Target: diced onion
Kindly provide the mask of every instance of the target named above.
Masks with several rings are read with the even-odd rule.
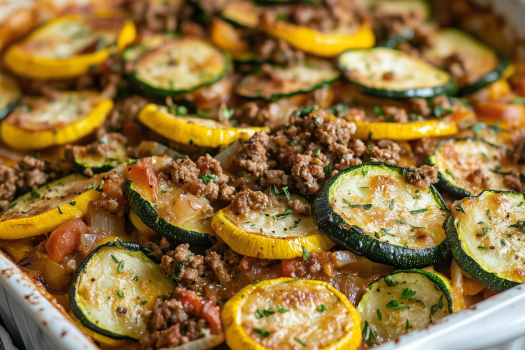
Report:
[[[337,251],[332,253],[332,256],[334,260],[337,267],[342,267],[346,265],[351,264],[358,262],[358,258],[355,254],[350,252],[351,251]]]

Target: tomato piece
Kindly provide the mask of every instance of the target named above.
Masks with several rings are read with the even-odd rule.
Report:
[[[239,264],[239,269],[242,271],[246,271],[250,270],[254,262],[255,258],[244,256],[241,260]]]
[[[525,121],[525,106],[518,104],[507,104],[503,103],[486,101],[487,102],[480,102],[474,105],[474,109],[478,117],[478,120],[490,124],[494,124],[497,122],[504,122],[510,127],[523,125]]]
[[[179,296],[179,299],[183,305],[184,309],[188,310],[191,314],[198,315],[201,313],[203,306],[202,297],[198,296],[196,292],[191,290],[182,290]]]
[[[66,255],[71,253],[79,246],[82,233],[86,227],[86,224],[79,218],[73,218],[66,221],[53,231],[49,237],[45,245],[45,248],[51,260],[56,263],[60,263]]]
[[[285,259],[281,260],[282,264],[282,268],[283,276],[286,277],[297,277],[295,273],[299,268],[301,268],[304,262],[304,259],[300,257],[292,259]]]
[[[211,334],[216,335],[222,333],[222,327],[220,315],[220,310],[217,305],[217,300],[216,296],[212,296],[203,304],[200,316],[207,321],[210,326]]]
[[[463,293],[467,295],[475,295],[482,291],[485,287],[478,281],[473,278],[464,278],[463,283]]]
[[[156,175],[152,168],[151,158],[143,158],[136,163],[126,167],[126,175],[129,180],[135,183],[135,186],[141,191],[145,192],[149,200],[156,203],[158,188],[158,180]]]
[[[125,198],[122,190],[122,186],[125,182],[125,178],[119,174],[119,175],[110,177],[104,181],[104,185],[102,187],[103,191],[108,197],[117,201],[119,205],[123,205],[127,204],[127,200]]]

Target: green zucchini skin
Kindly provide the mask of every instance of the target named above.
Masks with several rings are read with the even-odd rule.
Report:
[[[95,332],[114,339],[131,341],[136,342],[139,340],[131,337],[113,333],[99,327],[88,320],[77,303],[75,297],[77,280],[80,274],[83,273],[86,268],[88,263],[96,253],[106,246],[118,246],[112,242],[107,243],[99,246],[92,251],[78,268],[69,289],[68,295],[70,302],[71,310],[81,323],[85,327],[94,331]],[[126,250],[133,251],[140,251],[143,253],[156,264],[161,264],[158,260],[152,256],[150,251],[147,250],[139,244],[135,242],[122,242],[122,244]]]
[[[383,279],[397,274],[404,273],[410,274],[411,273],[415,273],[423,275],[430,280],[436,284],[444,293],[448,303],[448,309],[449,313],[453,313],[453,302],[451,292],[448,287],[443,280],[433,273],[425,270],[417,269],[401,269],[380,278]],[[372,283],[369,288],[371,291],[371,287],[376,283]],[[361,298],[365,297],[365,293]]]
[[[214,79],[188,90],[169,90],[155,87],[147,84],[142,81],[134,74],[130,74],[128,77],[130,84],[134,90],[138,93],[142,94],[149,97],[163,97],[180,96],[185,94],[214,84],[224,77],[231,69],[231,61],[229,57],[226,53],[223,53],[227,62],[223,73],[219,75]]]
[[[412,39],[414,38],[414,31],[412,28],[408,28],[401,33],[390,38],[384,40],[380,42],[375,46],[380,47],[386,47],[390,48],[395,49],[397,48],[399,44]]]
[[[456,199],[460,199],[471,196],[471,193],[462,188],[453,185],[445,179],[444,175],[438,170],[438,182],[436,187],[441,190],[448,193]],[[452,142],[457,141],[461,141],[470,139],[473,140],[481,140],[474,138],[470,138],[465,138],[452,139],[444,140],[437,144],[433,154],[432,155],[436,153],[442,145]],[[435,165],[431,159],[431,155],[425,155],[425,161],[427,165],[433,166]],[[494,147],[503,148],[503,147],[493,144],[483,140],[483,142],[487,143]]]
[[[9,115],[15,108],[18,104],[20,100],[20,98],[18,98],[18,99],[9,103],[1,110],[0,111],[0,120],[1,120]]]
[[[500,79],[505,71],[508,67],[510,63],[510,59],[503,56],[499,56],[499,63],[494,70],[488,73],[476,81],[463,86],[459,88],[458,95],[468,95],[473,93]]]
[[[446,220],[443,225],[450,247],[453,257],[461,268],[481,283],[486,287],[496,292],[502,292],[515,286],[520,284],[520,283],[512,281],[499,277],[495,274],[485,270],[471,257],[465,252],[461,246],[461,242],[455,225],[456,221],[455,217],[451,214]],[[506,193],[523,195],[523,193],[511,191],[504,191],[486,190],[475,196],[471,196],[472,199],[480,196],[485,192],[502,193]]]
[[[383,89],[370,87],[352,80],[351,83],[359,87],[364,94],[390,99],[403,100],[413,98],[427,98],[436,96],[441,94],[445,94],[448,96],[455,96],[458,91],[458,86],[452,79],[446,83],[440,86],[420,88],[413,88],[405,90],[397,91]],[[353,50],[346,50],[337,57],[336,62],[337,67],[343,72],[343,76],[347,77],[348,71],[341,63],[340,57]],[[385,45],[385,47],[392,48],[389,46]]]
[[[362,229],[354,225],[350,225],[334,211],[329,201],[329,190],[339,175],[361,168],[366,165],[381,165],[393,168],[402,169],[406,168],[388,163],[376,162],[371,163],[364,163],[345,170],[326,182],[313,202],[312,209],[314,221],[318,226],[319,230],[326,235],[334,242],[348,249],[357,255],[364,256],[374,262],[392,266],[402,269],[420,268],[439,264],[451,260],[451,253],[446,239],[441,243],[435,247],[420,249],[412,249],[394,245],[380,241],[364,233]],[[431,185],[432,188],[440,202],[447,208],[446,204],[435,188]]]
[[[130,206],[144,223],[146,225],[155,231],[165,236],[174,240],[179,243],[186,243],[197,246],[211,246],[213,243],[208,235],[204,233],[194,231],[190,231],[171,224],[158,215],[156,211],[146,199],[133,189],[132,182],[128,180],[125,186],[125,190]]]

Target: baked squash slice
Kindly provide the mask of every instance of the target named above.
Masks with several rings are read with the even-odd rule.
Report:
[[[363,338],[369,345],[380,344],[394,339],[411,330],[424,327],[448,315],[453,312],[453,291],[449,280],[439,273],[415,269],[413,270],[399,270],[382,278],[369,286],[369,290],[361,299],[357,307],[361,319],[364,324],[363,331]]]
[[[36,79],[59,79],[76,77],[91,71],[98,70],[98,66],[106,60],[111,54],[122,50],[135,39],[136,33],[133,22],[119,17],[115,17],[110,13],[91,16],[74,15],[57,18],[31,33],[26,39],[17,44],[11,46],[6,52],[5,61],[8,68],[18,75]]]
[[[258,127],[236,128],[225,122],[220,122],[210,119],[206,119],[195,116],[177,116],[169,113],[166,107],[160,106],[153,104],[147,104],[141,111],[138,118],[141,123],[161,135],[173,141],[186,145],[193,145],[203,147],[213,147],[226,146],[240,138],[248,139],[259,130],[269,132],[268,127]]]
[[[247,75],[240,81],[236,88],[236,93],[243,97],[251,99],[263,99],[271,101],[300,94],[307,93],[331,84],[340,77],[340,73],[331,61],[310,58],[306,60],[304,64],[291,67],[272,66],[268,65],[264,68]],[[269,77],[267,69],[271,69],[271,74]]]
[[[360,139],[379,140],[388,139],[400,141],[407,141],[419,139],[425,137],[436,137],[456,134],[458,130],[455,122],[443,120],[429,120],[427,121],[417,121],[405,123],[362,121],[355,121],[356,129],[354,137]]]
[[[140,164],[128,165],[128,180],[125,186],[125,191],[131,208],[139,220],[132,220],[136,227],[144,232],[141,223],[153,230],[180,243],[186,243],[199,246],[210,246],[212,242],[209,237],[214,235],[211,223],[215,210],[204,196],[195,196],[191,194],[180,185],[172,182],[160,182],[156,188],[152,188],[148,180],[150,175],[156,177],[156,172],[173,161],[170,157],[151,157],[151,168],[146,170],[148,175],[144,176],[144,168],[140,168]]]
[[[305,347],[326,350],[337,350],[341,349],[354,350],[358,348],[361,342],[361,333],[359,316],[355,308],[346,297],[326,282],[311,280],[298,280],[290,278],[263,281],[245,287],[226,303],[222,313],[222,319],[225,330],[226,343],[233,350],[261,350],[270,349],[274,350],[286,348],[297,349]]]
[[[303,256],[304,252],[327,251],[335,245],[330,239],[319,231],[310,214],[295,214],[288,203],[288,198],[283,194],[275,196],[271,207],[264,209],[252,209],[245,215],[234,212],[230,206],[218,211],[212,221],[212,226],[217,235],[236,252],[248,256],[266,259],[288,259]],[[288,194],[291,201],[296,200],[309,207],[310,205],[303,197],[293,194]]]
[[[2,121],[0,133],[4,143],[15,149],[30,150],[42,149],[52,146],[73,142],[92,133],[96,127],[103,122],[113,106],[113,102],[100,94],[88,91],[64,92],[54,99],[43,97],[25,97],[8,117]]]
[[[457,86],[450,74],[404,52],[384,47],[346,51],[337,57],[337,63],[347,79],[358,86],[365,94],[394,99],[404,99],[416,97],[432,97],[444,93],[450,95],[456,94]]]
[[[48,233],[52,231],[68,219],[74,217],[82,217],[87,213],[89,201],[100,198],[103,186],[102,174],[95,177],[89,178],[79,174],[72,174],[44,185],[14,200],[9,207],[0,218],[0,239],[19,239]]]
[[[522,166],[513,162],[510,150],[487,142],[482,139],[464,138],[443,141],[437,145],[433,154],[427,157],[427,163],[431,165],[437,165],[439,169],[438,177],[439,181],[438,186],[458,199],[468,196],[477,194],[486,189],[501,190],[511,190],[508,176],[514,176],[517,183],[522,182],[519,176]]]
[[[402,268],[415,268],[431,266],[447,260],[451,255],[442,226],[449,211],[442,198],[432,185],[427,188],[420,188],[410,182],[411,170],[387,163],[364,163],[341,172],[326,183],[315,200],[312,208],[314,219],[320,230],[336,243],[343,246],[356,254],[365,256],[372,261]]]
[[[446,232],[453,256],[461,268],[488,288],[500,292],[525,282],[525,270],[523,266],[525,259],[525,244],[522,239],[525,226],[523,219],[525,214],[525,199],[524,194],[519,192],[486,190],[473,197],[468,197],[454,203],[452,214],[446,222]]]
[[[16,106],[21,97],[22,93],[20,88],[17,82],[14,77],[5,72],[0,72],[0,119],[2,119],[8,115]]]
[[[109,243],[99,246],[90,254],[79,268],[69,290],[69,297],[72,311],[84,327],[92,331],[113,339],[137,341],[146,329],[146,321],[145,317],[151,310],[155,303],[155,299],[173,291],[174,287],[171,278],[159,269],[157,264],[149,257],[149,253],[136,243],[123,243]]]
[[[139,91],[146,95],[163,97],[181,95],[195,90],[199,88],[209,86],[220,80],[231,68],[230,59],[222,51],[205,41],[193,38],[177,38],[163,43],[156,47],[152,47],[137,58],[134,64],[134,70],[130,77],[130,83]]]

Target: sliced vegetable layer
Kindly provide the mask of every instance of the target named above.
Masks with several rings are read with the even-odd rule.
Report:
[[[439,194],[431,184],[429,188],[420,188],[410,182],[417,176],[413,171],[387,163],[366,163],[341,172],[327,182],[312,205],[314,218],[320,230],[332,240],[357,254],[362,255],[375,262],[403,268],[425,267],[446,261],[450,252],[445,240],[445,233],[442,225],[448,213],[448,208]]]
[[[21,97],[22,93],[20,88],[15,78],[8,74],[4,72],[0,72],[0,119],[2,119],[8,115],[14,109],[18,102]]]
[[[354,137],[361,139],[380,140],[387,139],[403,141],[415,140],[425,137],[429,137],[444,136],[456,134],[458,130],[456,125],[457,124],[451,121],[437,120],[431,120],[427,121],[420,121],[404,123],[386,122],[379,122],[357,121],[355,123],[357,128]]]
[[[469,197],[454,203],[451,216],[447,219],[446,226],[447,237],[454,257],[460,267],[487,287],[495,291],[500,292],[519,284],[525,282],[525,242],[523,238],[525,227],[525,221],[522,221],[525,215],[525,198],[523,193],[487,190],[474,197]]]
[[[460,94],[470,94],[500,79],[509,65],[509,60],[500,58],[494,50],[476,39],[472,36],[458,29],[452,28],[446,28],[437,32],[435,36],[435,41],[430,50],[425,53],[425,58],[431,62],[444,67],[453,73],[460,88]]]
[[[212,245],[209,236],[215,234],[211,226],[211,221],[214,214],[214,208],[210,206],[210,202],[203,196],[195,196],[191,194],[184,188],[178,184],[171,181],[163,181],[157,182],[156,172],[174,160],[166,157],[151,157],[151,167],[142,160],[138,163],[128,166],[129,181],[125,185],[126,194],[131,207],[141,221],[151,229],[180,243],[188,243],[192,245],[203,246]],[[137,228],[141,229],[139,224]]]
[[[3,141],[12,148],[26,150],[41,149],[56,145],[60,145],[73,142],[93,132],[96,127],[102,123],[113,106],[113,102],[100,94],[88,91],[79,92],[64,92],[52,99],[44,97],[25,97],[9,116],[2,121],[0,133]]]
[[[154,131],[169,139],[184,145],[193,145],[203,147],[213,147],[226,146],[240,138],[248,139],[259,130],[270,131],[265,127],[235,128],[226,122],[222,123],[211,119],[200,118],[196,116],[176,116],[169,113],[166,108],[152,104],[147,104],[141,111],[139,115],[139,120],[145,125]]]
[[[276,20],[269,23],[261,23],[259,28],[270,35],[285,41],[299,50],[321,57],[325,57],[329,58],[334,57],[349,49],[360,49],[372,47],[375,43],[375,37],[371,28],[366,22],[359,27],[347,27],[337,28],[331,31],[325,33],[279,20]]]
[[[364,93],[381,97],[403,99],[415,97],[430,97],[445,93],[452,96],[456,90],[456,84],[448,73],[431,65],[423,60],[411,56],[404,52],[386,48],[374,48],[365,50],[350,50],[343,53],[337,58],[337,63],[347,79],[361,88]]]
[[[326,251],[336,245],[319,231],[310,213],[310,205],[302,196],[288,194],[290,200],[283,193],[279,196],[271,196],[272,204],[269,208],[253,210],[244,215],[234,212],[230,206],[219,211],[213,218],[212,226],[217,235],[236,252],[248,256],[266,259],[289,259],[302,256],[305,252]],[[298,201],[307,207],[306,213],[296,214],[289,204],[290,201]]]
[[[438,186],[457,198],[462,198],[466,196],[477,194],[486,189],[503,190],[511,190],[521,184],[519,175],[522,166],[515,164],[508,149],[491,144],[481,139],[464,138],[444,141],[438,144],[433,154],[428,156],[427,163],[437,165],[439,169],[439,181]]]
[[[240,0],[238,1],[231,1],[226,4],[221,12],[221,16],[225,19],[237,25],[248,28],[257,28],[259,22],[259,18],[264,8],[264,7],[256,5],[253,1]]]
[[[52,231],[69,218],[76,217],[82,217],[88,211],[88,204],[91,200],[98,199],[101,195],[103,183],[101,174],[97,177],[89,178],[79,174],[73,174],[42,186],[16,199],[0,218],[0,239],[19,239],[48,233]]]
[[[101,139],[86,147],[78,148],[73,147],[73,154],[76,164],[82,172],[87,170],[85,169],[91,169],[91,172],[96,173],[100,173],[108,171],[112,169],[120,164],[129,160],[125,145],[119,142],[119,138],[111,134],[106,134]]]
[[[184,94],[202,87],[209,86],[221,79],[230,69],[231,65],[228,58],[219,50],[207,42],[193,38],[173,39],[143,54],[136,60],[133,73],[130,78],[136,89],[147,95],[164,97]]]
[[[299,65],[291,67],[267,66],[258,72],[247,75],[243,78],[236,88],[236,92],[240,95],[247,98],[260,98],[268,100],[274,100],[299,94],[310,92],[332,83],[340,77],[340,73],[332,63],[326,60],[314,59],[307,59],[304,65]]]
[[[363,330],[364,340],[370,345],[384,343],[412,330],[424,327],[444,317],[453,312],[452,288],[448,279],[438,273],[434,273],[424,270],[400,270],[382,278],[377,282],[370,285],[369,290],[362,298],[357,307],[359,314],[364,325]]]
[[[287,277],[279,279],[262,281],[244,288],[225,304],[222,315],[227,345],[233,350],[258,349],[270,349],[274,350],[288,348],[292,349],[303,347],[325,349],[343,349],[354,350],[359,347],[361,340],[360,320],[357,311],[345,296],[324,281],[295,280]]]
[[[69,292],[69,297],[72,310],[75,315],[86,328],[109,338],[127,340],[138,340],[146,329],[147,317],[155,303],[155,299],[167,293],[173,292],[174,286],[169,276],[160,270],[157,264],[149,258],[147,252],[139,245],[135,243],[120,243],[120,247],[113,243],[109,243],[98,247],[90,254],[79,268]]]
[[[20,43],[11,46],[6,52],[5,61],[9,69],[18,75],[38,79],[59,79],[76,77],[94,70],[98,70],[98,65],[104,62],[114,52],[121,50],[135,39],[136,32],[132,21],[106,15],[91,16],[73,15],[61,17],[46,24],[35,31]]]

